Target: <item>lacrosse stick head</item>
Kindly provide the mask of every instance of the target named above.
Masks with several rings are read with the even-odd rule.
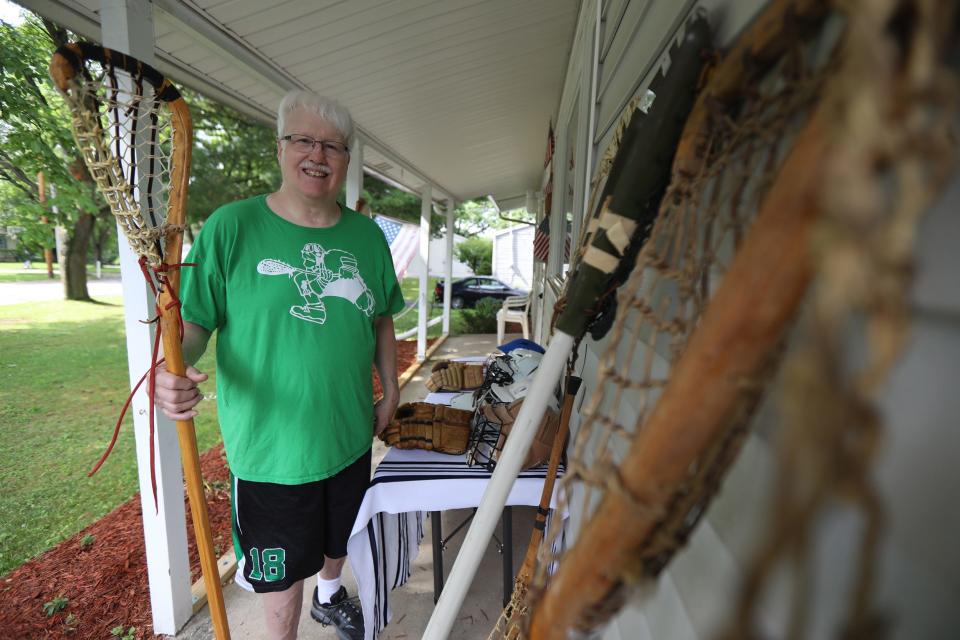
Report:
[[[74,136],[88,170],[135,252],[152,271],[167,271],[167,266],[179,263],[185,215],[192,142],[192,127],[188,109],[178,90],[155,69],[127,55],[88,43],[73,43],[58,48],[51,61],[50,74],[69,108]],[[173,269],[166,277],[173,279],[175,290],[177,270]]]

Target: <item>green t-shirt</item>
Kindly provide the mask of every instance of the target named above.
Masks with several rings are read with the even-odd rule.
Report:
[[[329,477],[353,462],[371,446],[373,411],[371,368],[375,353],[375,318],[402,310],[403,302],[386,239],[376,222],[342,206],[340,221],[328,228],[305,228],[285,220],[268,208],[265,195],[223,206],[209,217],[185,261],[197,266],[182,268],[183,319],[217,332],[217,386],[219,421],[232,474],[244,480],[290,484],[310,482]]]

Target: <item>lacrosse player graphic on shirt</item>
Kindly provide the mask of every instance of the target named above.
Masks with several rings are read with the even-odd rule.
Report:
[[[257,267],[258,272],[265,275],[275,275],[286,274],[294,281],[300,294],[304,300],[304,304],[292,306],[290,310],[291,315],[301,319],[323,325],[326,319],[326,308],[321,298],[336,297],[345,299],[352,303],[367,317],[372,317],[375,307],[375,300],[360,275],[355,256],[345,251],[337,249],[327,250],[317,243],[307,243],[302,250],[303,268],[296,268],[277,260],[267,259],[261,260]]]

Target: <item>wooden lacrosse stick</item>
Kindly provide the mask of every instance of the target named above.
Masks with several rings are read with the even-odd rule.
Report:
[[[526,595],[529,584],[534,574],[539,549],[544,537],[547,516],[558,473],[559,462],[565,448],[574,401],[581,385],[582,379],[571,375],[568,379],[561,411],[560,420],[553,444],[532,534],[523,563],[516,577],[509,607],[515,611],[521,606]],[[508,628],[506,637],[511,640],[516,637],[516,631]]]
[[[759,213],[675,367],[654,411],[635,437],[619,471],[624,491],[608,492],[579,536],[577,545],[565,555],[545,594],[533,613],[529,636],[535,640],[567,638],[571,629],[589,630],[598,624],[597,611],[609,612],[609,602],[621,597],[626,576],[642,573],[638,553],[670,506],[700,455],[721,439],[753,396],[749,383],[762,370],[790,324],[809,282],[811,266],[807,239],[821,209],[817,200],[822,162],[827,150],[822,113],[817,112],[803,129],[760,206]],[[770,38],[771,25],[784,22],[788,4],[783,2],[774,5],[755,25],[757,39],[749,39],[727,57],[715,76],[722,79],[722,90],[705,90],[687,125],[673,171],[694,171],[700,161],[708,101],[724,103],[733,93],[732,75],[742,72],[746,51],[765,52],[752,60],[770,59],[770,48],[782,47],[782,38]],[[806,3],[807,17],[823,11],[819,3]]]
[[[538,549],[543,539],[546,526],[546,519],[558,474],[559,462],[564,450],[569,431],[569,424],[575,399],[583,379],[571,375],[568,379],[561,411],[560,421],[552,448],[537,514],[535,518],[534,527],[524,560],[516,580],[518,586],[522,584],[524,591],[529,583],[534,571]]]
[[[437,605],[423,635],[424,640],[445,640],[449,635],[460,607],[513,484],[543,416],[548,400],[553,394],[575,342],[584,335],[597,301],[615,281],[614,275],[621,263],[630,260],[629,246],[638,234],[644,233],[650,217],[655,215],[670,177],[670,167],[684,124],[695,100],[696,87],[703,67],[703,51],[710,46],[709,28],[704,19],[697,19],[690,24],[683,41],[675,50],[668,80],[645,118],[639,124],[643,130],[636,137],[646,143],[624,152],[622,175],[628,177],[614,185],[588,249],[568,283],[568,302],[556,324],[556,328],[491,478]]]
[[[636,565],[635,550],[644,543],[688,475],[691,464],[725,433],[750,391],[745,384],[762,369],[771,350],[779,343],[805,292],[810,273],[807,239],[819,211],[815,198],[819,184],[817,168],[824,156],[825,140],[819,118],[808,125],[781,169],[781,179],[771,188],[760,213],[673,372],[651,416],[634,441],[620,469],[624,492],[608,492],[587,526],[578,537],[578,544],[563,560],[533,617],[530,638],[566,639],[568,629],[583,628],[588,611],[598,608],[620,588],[623,568]]]
[[[156,303],[167,371],[179,376],[186,374],[181,345],[183,327],[178,297],[180,261],[192,148],[192,124],[187,105],[176,88],[155,69],[127,55],[87,43],[74,43],[59,48],[51,60],[50,73],[70,108],[74,136],[90,172],[139,258],[146,277],[157,294]],[[178,437],[198,551],[216,639],[229,640],[229,633],[203,485],[193,419],[176,421]],[[164,176],[162,144],[170,144],[168,197],[165,202],[151,194]],[[147,211],[145,215],[137,194],[138,180],[146,182]],[[160,106],[166,106],[170,113],[169,132],[158,116]],[[118,70],[130,76],[131,87],[124,89],[119,85]],[[99,76],[109,84],[101,96],[92,83]],[[153,86],[153,97],[143,96],[143,80]],[[124,116],[134,123],[128,130],[119,120]],[[136,155],[145,150],[147,158],[140,162]]]

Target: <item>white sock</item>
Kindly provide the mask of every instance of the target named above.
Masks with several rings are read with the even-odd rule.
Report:
[[[318,601],[322,604],[329,603],[333,595],[336,594],[340,587],[341,581],[339,576],[329,580],[323,579],[318,573],[317,578]]]

